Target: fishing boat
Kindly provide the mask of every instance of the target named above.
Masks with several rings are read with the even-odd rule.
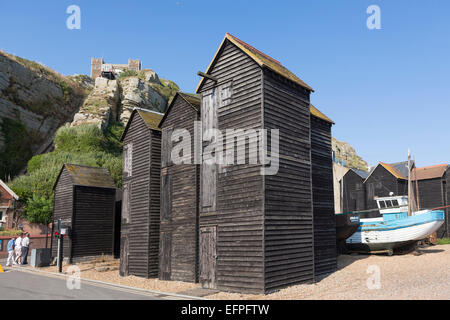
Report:
[[[335,215],[336,221],[336,238],[337,242],[344,241],[352,235],[357,231],[360,225],[360,217],[356,214],[337,214]]]
[[[347,247],[351,250],[374,252],[379,252],[383,251],[392,256],[393,250],[424,239],[439,229],[444,222],[444,211],[440,210],[430,210],[412,211],[408,210],[408,196],[391,196],[375,198],[380,213],[380,217],[364,219],[360,219],[360,226],[355,233],[346,240]]]

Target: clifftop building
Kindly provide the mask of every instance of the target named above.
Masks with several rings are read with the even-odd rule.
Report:
[[[128,70],[140,71],[141,69],[141,62],[139,59],[137,60],[128,59],[128,64],[109,64],[104,62],[103,58],[92,58],[91,61],[91,77],[94,79],[101,76],[102,70],[106,68],[108,72],[109,71],[115,71],[115,73],[119,73],[123,71]]]

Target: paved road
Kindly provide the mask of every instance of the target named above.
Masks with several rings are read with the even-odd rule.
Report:
[[[13,270],[8,270],[4,273],[0,273],[0,300],[37,300],[35,299],[44,300],[160,300],[165,298],[158,295],[131,290],[113,287],[107,285],[93,284],[82,281],[80,289],[69,290],[66,285],[66,279],[63,278]]]

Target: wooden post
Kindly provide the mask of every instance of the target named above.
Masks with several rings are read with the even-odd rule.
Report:
[[[411,216],[411,187],[410,189],[411,183],[411,170],[410,159],[411,157],[410,150],[408,150],[408,216]]]

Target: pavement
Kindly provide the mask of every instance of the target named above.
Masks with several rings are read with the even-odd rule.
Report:
[[[130,289],[116,288],[112,286],[87,283],[81,280],[80,289],[68,289],[66,278],[54,277],[28,272],[18,271],[14,269],[6,269],[4,273],[0,273],[0,300],[159,300],[164,299],[153,294],[135,291]]]

